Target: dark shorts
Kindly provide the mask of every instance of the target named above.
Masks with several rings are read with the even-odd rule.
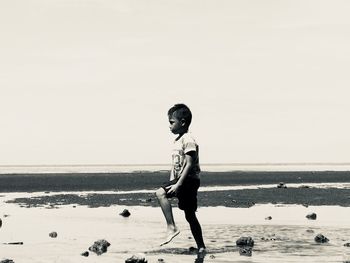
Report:
[[[167,193],[167,198],[170,198],[177,197],[178,201],[178,205],[179,209],[183,210],[192,211],[196,211],[197,209],[197,195],[198,189],[200,185],[200,180],[196,178],[186,178],[176,194],[169,194]],[[163,184],[161,187],[167,192],[168,190],[166,187],[173,185],[178,181],[178,179],[174,179]]]

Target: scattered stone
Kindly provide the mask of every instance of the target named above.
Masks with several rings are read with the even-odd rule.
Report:
[[[125,209],[119,214],[124,217],[129,217],[131,215],[129,211],[126,209]]]
[[[239,248],[239,254],[242,256],[252,256],[252,247],[243,247]]]
[[[306,203],[302,204],[303,206],[307,208],[309,205]]]
[[[266,220],[272,220],[272,218],[273,217],[269,216],[264,219]]]
[[[48,194],[50,193],[50,191],[46,191],[43,193]]]
[[[3,217],[6,217],[4,218],[11,216],[7,214],[4,214]]]
[[[144,254],[136,254],[138,255],[133,255],[132,257],[125,260],[125,263],[147,263],[147,259],[146,261]]]
[[[317,216],[316,213],[310,213],[306,215],[306,219],[307,218],[310,220],[316,220]]]
[[[344,246],[346,247],[350,247],[350,243],[348,242],[349,243],[345,243]]]
[[[306,185],[301,185],[300,188],[304,188],[307,189],[311,187],[307,185]]]
[[[314,233],[314,230],[310,229],[307,229],[306,232],[310,233]]]
[[[250,202],[247,202],[247,206],[250,207],[254,206],[255,204],[256,203],[252,201],[248,201]]]
[[[236,241],[236,245],[240,247],[240,246],[244,246],[253,247],[254,245],[254,240],[250,237],[241,237]]]
[[[14,261],[10,259],[3,259],[5,260],[1,260],[0,263],[14,263]]]
[[[159,257],[158,262],[164,262],[164,259],[160,258]]]
[[[209,258],[211,259],[215,259],[216,258],[215,255],[210,255]]]
[[[316,235],[315,239],[314,237],[315,242],[320,243],[325,243],[329,242],[329,239],[323,235],[321,234],[317,234],[319,235]]]
[[[52,238],[56,238],[57,236],[57,232],[52,232],[48,234],[50,235],[49,236]]]
[[[84,251],[86,252],[81,253],[81,256],[88,257],[89,256],[89,252],[88,251]]]
[[[287,188],[287,187],[284,182],[280,182],[277,186],[277,188]]]
[[[0,218],[0,229],[2,226],[2,220]]]
[[[103,239],[95,241],[93,245],[89,247],[89,251],[95,252],[98,255],[100,255],[108,251],[107,250],[107,249],[111,244],[107,241]]]

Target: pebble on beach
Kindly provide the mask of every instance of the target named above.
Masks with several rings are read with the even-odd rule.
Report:
[[[237,246],[242,247],[242,246],[245,247],[253,247],[254,245],[254,240],[250,237],[239,237],[241,238],[237,239],[236,244]]]
[[[57,236],[57,232],[52,232],[48,234],[50,235],[49,236],[52,238],[56,238]]]
[[[0,217],[0,229],[2,226],[2,221]]]
[[[89,252],[88,251],[84,251],[86,252],[81,253],[81,256],[88,257],[89,256]]]
[[[15,263],[13,260],[9,259],[3,259],[5,260],[1,260],[0,263]]]
[[[306,218],[310,220],[316,220],[317,218],[317,214],[315,213],[310,213],[306,215]]]
[[[343,245],[346,247],[350,247],[350,242],[346,243]]]
[[[133,255],[133,256],[125,260],[125,263],[147,263],[147,261],[144,255],[145,254],[136,254],[138,255]]]
[[[107,241],[103,239],[95,241],[93,245],[89,247],[89,251],[95,252],[98,255],[100,255],[108,251],[107,250],[107,249],[111,244]]]
[[[129,211],[126,209],[124,209],[119,215],[123,216],[124,217],[129,217],[131,215]]]
[[[277,188],[287,188],[287,187],[284,182],[280,182],[277,186]]]
[[[239,254],[242,256],[252,256],[252,248],[254,245],[254,240],[250,237],[239,237],[241,238],[237,239],[236,244],[239,248]]]
[[[272,220],[272,218],[273,217],[269,216],[264,219],[266,220]]]
[[[319,235],[316,235],[314,239],[316,241],[314,242],[321,243],[325,243],[329,242],[329,239],[322,234],[317,234]]]

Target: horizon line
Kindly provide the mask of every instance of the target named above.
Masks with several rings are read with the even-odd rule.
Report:
[[[202,166],[241,166],[269,166],[267,165],[276,166],[301,166],[318,165],[323,166],[330,165],[334,165],[343,166],[350,165],[350,162],[275,162],[268,162],[246,163],[201,163]],[[127,164],[4,164],[0,164],[0,167],[68,167],[66,166],[73,167],[101,167],[122,166],[160,166],[171,165],[170,163],[156,164],[147,164],[137,163],[133,164],[129,163]]]

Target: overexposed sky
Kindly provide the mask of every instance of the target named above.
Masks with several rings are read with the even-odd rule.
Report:
[[[170,163],[169,151],[173,137],[169,132],[166,112],[174,103],[183,102],[191,108],[193,113],[192,132],[200,144],[201,163],[318,162],[348,162],[350,154],[350,15],[350,1],[270,0],[213,0],[209,1],[137,0],[34,0],[0,0],[0,165],[33,164],[99,164]]]

